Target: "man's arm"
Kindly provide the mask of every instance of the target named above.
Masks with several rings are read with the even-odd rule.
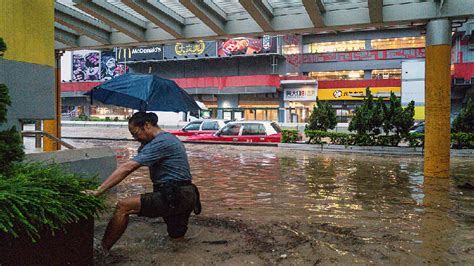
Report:
[[[109,189],[113,187],[119,183],[131,173],[140,167],[142,165],[137,162],[133,160],[130,160],[122,164],[109,176],[97,189],[92,192],[93,195],[98,196],[104,193]]]

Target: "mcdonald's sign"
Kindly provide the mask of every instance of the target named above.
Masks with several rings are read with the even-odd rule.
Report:
[[[117,49],[117,61],[120,63],[124,63],[150,61],[154,61],[163,60],[163,48],[160,44],[156,46],[137,47],[133,48],[121,48]]]

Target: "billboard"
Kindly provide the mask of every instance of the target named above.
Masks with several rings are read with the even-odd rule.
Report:
[[[113,78],[123,74],[127,72],[127,67],[123,64],[117,63],[115,51],[103,51],[100,56],[101,60],[101,72],[100,79],[103,80],[109,80]]]
[[[238,38],[234,38],[219,42],[217,51],[219,56],[223,57],[228,56],[244,55],[248,55],[273,53],[278,53],[277,38],[266,35],[261,38],[256,39],[243,37]]]
[[[158,45],[154,46],[151,46],[131,48],[117,48],[117,62],[123,63],[149,61],[163,60],[163,49],[162,45]]]
[[[183,59],[195,58],[210,57],[216,57],[216,49],[217,43],[214,41],[205,41],[199,40],[201,41],[186,43],[178,43],[171,45],[164,45],[164,60]]]
[[[340,88],[322,89],[318,89],[318,96],[319,100],[363,100],[365,96],[365,92],[366,88],[362,87],[360,88]],[[382,97],[386,98],[390,97],[390,93],[393,92],[397,95],[401,94],[400,93],[400,87],[370,87],[371,92],[374,97]]]
[[[100,51],[93,51],[85,50],[83,51],[77,51],[73,52],[72,65],[72,81],[93,81],[100,80]]]
[[[311,87],[307,86],[309,87],[297,88],[288,88],[284,89],[284,101],[316,101],[317,93],[317,87],[313,86]]]

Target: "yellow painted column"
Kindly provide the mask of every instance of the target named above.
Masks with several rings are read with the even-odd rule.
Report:
[[[55,68],[55,120],[44,120],[44,126],[43,130],[48,133],[58,138],[61,138],[61,78],[60,80],[61,74],[61,61],[62,51],[56,51],[55,54],[56,63]],[[45,136],[43,137],[44,147],[44,151],[52,151],[61,150],[61,145],[60,143],[49,138]]]
[[[424,173],[425,177],[430,177],[449,178],[450,153],[450,119],[451,99],[450,95],[451,89],[450,71],[451,41],[451,26],[449,20],[445,19],[431,21],[428,23],[427,34],[425,85],[425,136],[424,159]]]

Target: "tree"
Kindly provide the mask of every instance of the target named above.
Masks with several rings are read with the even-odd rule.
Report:
[[[467,102],[463,107],[458,115],[453,122],[453,126],[452,131],[455,132],[473,133],[474,131],[474,104],[471,98],[467,101]]]
[[[383,123],[384,116],[383,113],[382,104],[375,102],[372,95],[369,86],[366,89],[366,95],[364,98],[362,105],[356,108],[355,114],[351,121],[349,125],[349,131],[356,131],[360,135],[370,135],[374,136],[380,134]]]
[[[410,102],[406,108],[402,107],[401,103],[401,99],[395,96],[396,95],[391,91],[388,108],[384,108],[384,117],[383,128],[386,135],[387,135],[391,132],[393,132],[400,138],[407,135],[410,129],[414,123],[414,101]]]
[[[317,130],[326,131],[329,129],[334,129],[337,124],[336,118],[336,114],[335,110],[331,108],[331,106],[327,103],[320,102],[318,98],[316,100],[316,106],[314,106],[313,110],[309,118],[309,122],[306,126],[306,130]]]
[[[7,130],[0,132],[0,175],[8,175],[12,168],[14,162],[18,162],[23,160],[24,154],[21,137],[14,126]],[[6,85],[0,83],[0,125],[7,122],[7,106],[11,106],[11,100],[8,93],[8,89]],[[6,46],[1,37],[0,40],[0,59],[3,55],[3,53],[6,49]]]

